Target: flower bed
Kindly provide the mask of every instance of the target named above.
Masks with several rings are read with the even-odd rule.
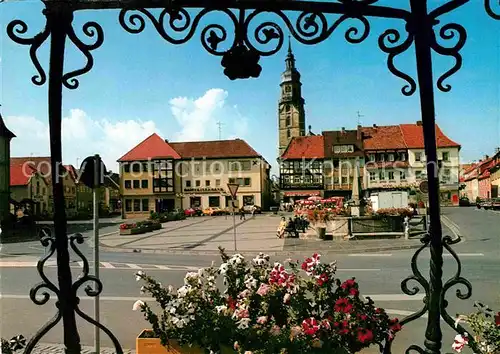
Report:
[[[161,223],[154,221],[147,220],[142,222],[132,223],[125,223],[120,225],[120,235],[130,235],[141,234],[161,229],[162,228]]]
[[[205,268],[187,274],[182,287],[175,289],[171,286],[164,287],[151,277],[141,272],[137,272],[137,279],[145,282],[140,292],[150,294],[162,309],[157,315],[149,305],[139,300],[134,305],[134,310],[140,310],[151,324],[154,335],[164,346],[174,339],[181,345],[193,345],[219,353],[221,346],[232,348],[239,353],[250,352],[254,354],[297,353],[355,353],[369,346],[392,338],[401,328],[397,319],[390,319],[384,310],[376,307],[371,300],[361,301],[358,283],[352,278],[343,282],[335,277],[336,263],[324,264],[320,262],[320,256],[316,254],[302,262],[290,261],[285,265],[278,263],[271,264],[268,256],[261,254],[248,263],[239,253],[229,257],[221,249],[222,266]],[[224,279],[225,291],[218,290],[217,283],[219,276]]]

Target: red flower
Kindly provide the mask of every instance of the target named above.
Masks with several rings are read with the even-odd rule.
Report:
[[[311,336],[315,334],[320,328],[320,326],[317,321],[316,319],[311,317],[312,318],[310,318],[303,320],[302,325],[303,330],[306,335],[310,335]]]
[[[315,268],[320,262],[320,254],[319,256],[316,252],[311,258],[306,258],[304,262],[303,262],[301,266],[302,270],[303,270],[308,273],[313,273],[313,272]]]
[[[342,335],[346,335],[349,334],[350,330],[349,329],[349,325],[348,321],[344,320],[341,324],[341,330],[338,332]]]
[[[339,298],[335,303],[334,310],[337,312],[348,313],[352,311],[353,306],[348,298]]]
[[[364,343],[372,341],[374,337],[372,331],[368,329],[358,329],[357,336],[358,341],[362,343]]]
[[[495,320],[495,324],[498,326],[500,326],[500,312],[499,312],[494,316]]]
[[[389,320],[389,327],[391,331],[396,332],[400,331],[402,328],[401,324],[399,322],[398,318],[394,318],[394,319]]]
[[[236,302],[230,295],[227,300],[228,307],[233,310],[236,308]]]
[[[363,314],[359,315],[359,313],[357,316],[360,320],[365,321],[368,319],[368,316]]]
[[[345,281],[341,284],[341,288],[346,290],[356,286],[356,281],[355,283],[354,277],[353,279],[349,279]]]
[[[320,286],[324,285],[329,279],[327,274],[325,273],[324,273],[320,275],[317,280],[317,284]]]

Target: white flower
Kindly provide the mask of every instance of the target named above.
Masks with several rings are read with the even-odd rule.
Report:
[[[222,263],[219,268],[219,272],[223,275],[225,275],[227,272],[228,268],[228,264],[226,263]]]
[[[287,292],[284,296],[283,301],[283,303],[287,304],[287,302],[288,304],[291,298],[291,295],[288,293]]]
[[[136,277],[136,281],[140,281],[145,274],[145,273],[141,271],[137,271],[139,272],[135,273]]]
[[[140,290],[140,293],[143,294],[145,293],[146,289],[145,285],[144,287],[143,285]]]
[[[223,305],[219,306],[216,306],[216,309],[217,313],[225,312],[227,310],[227,306]]]
[[[184,286],[180,287],[177,291],[177,293],[178,297],[182,298],[186,296],[190,289],[190,288],[186,286]]]
[[[248,289],[253,289],[257,287],[257,281],[252,275],[248,274],[245,277],[245,284]]]
[[[146,303],[142,302],[144,301],[138,300],[133,304],[132,310],[135,311],[137,311],[141,309],[141,307]]]
[[[238,328],[241,329],[245,329],[249,327],[250,318],[242,318],[237,322],[238,324]]]
[[[235,254],[229,259],[228,263],[231,265],[237,265],[241,264],[244,260],[244,257],[240,254]]]

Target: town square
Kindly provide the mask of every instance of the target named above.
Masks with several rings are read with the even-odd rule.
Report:
[[[216,5],[196,0],[183,4],[173,1],[50,0],[37,2],[2,2],[2,98],[0,116],[0,332],[2,353],[97,354],[239,353],[243,354],[342,353],[500,353],[500,105],[498,101],[500,6],[495,1],[355,0],[259,2],[232,0]]]

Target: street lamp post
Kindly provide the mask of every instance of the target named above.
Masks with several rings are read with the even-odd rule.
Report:
[[[234,250],[237,251],[236,231],[236,227],[235,210],[235,202],[236,196],[239,186],[239,184],[233,183],[228,183],[227,185],[232,198],[233,216],[233,226]]]

